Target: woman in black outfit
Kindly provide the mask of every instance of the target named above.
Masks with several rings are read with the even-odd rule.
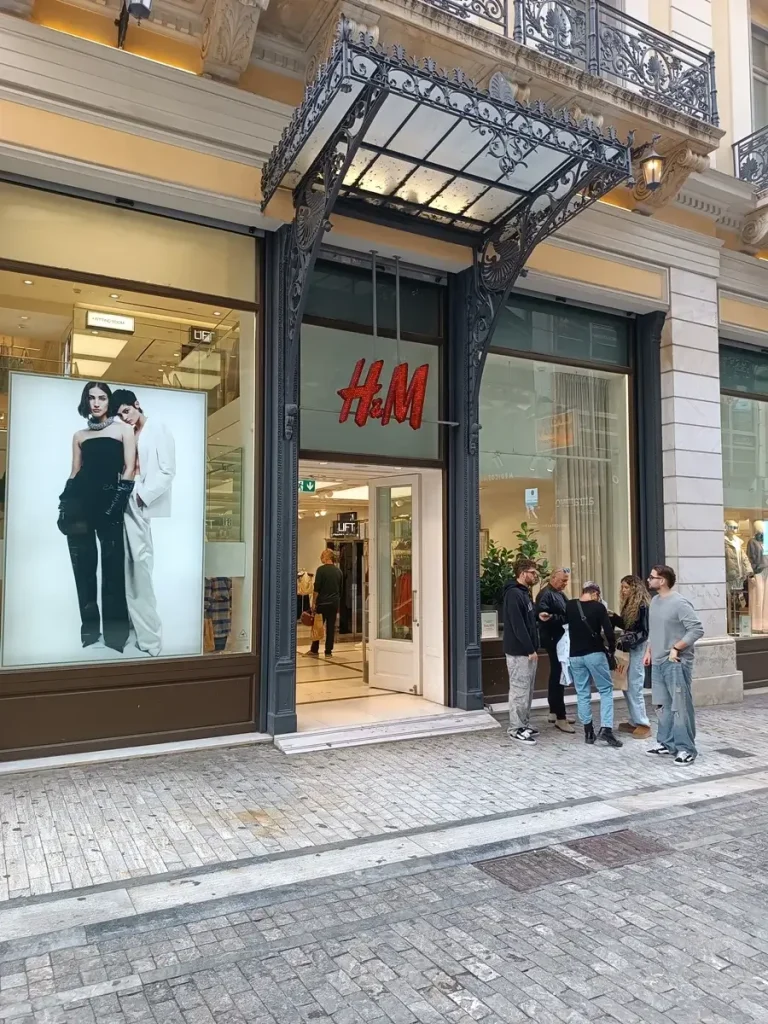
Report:
[[[111,392],[107,384],[91,381],[85,385],[78,408],[79,414],[87,420],[87,426],[74,434],[71,474],[60,497],[58,527],[67,537],[80,610],[82,647],[88,647],[98,642],[102,635],[106,645],[122,654],[130,629],[125,592],[123,522],[124,511],[133,488],[136,462],[136,444],[133,429],[109,415]],[[98,564],[97,537],[101,556],[101,612],[97,596],[97,570]]]

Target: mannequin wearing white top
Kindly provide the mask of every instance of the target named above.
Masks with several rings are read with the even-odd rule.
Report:
[[[738,522],[730,520],[725,522],[724,550],[726,571],[728,628],[730,633],[739,633],[739,616],[744,585],[745,580],[752,572],[743,540],[738,536]]]
[[[748,587],[750,619],[753,632],[759,633],[768,631],[768,560],[764,552],[764,543],[765,523],[761,521],[753,521],[754,537],[748,542],[747,553],[754,575],[750,578]]]

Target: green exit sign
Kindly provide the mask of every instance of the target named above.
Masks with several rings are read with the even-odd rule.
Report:
[[[299,493],[315,493],[316,487],[316,481],[313,479],[301,479],[299,482]]]

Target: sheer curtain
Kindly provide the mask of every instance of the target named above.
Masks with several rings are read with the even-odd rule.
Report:
[[[608,380],[581,373],[556,371],[553,375],[553,391],[554,415],[559,418],[558,445],[555,451],[555,488],[558,530],[558,564],[570,566],[572,571],[572,595],[577,596],[586,580],[598,581],[606,597],[612,594],[617,584],[614,548],[610,532],[613,521],[611,474],[611,437]]]

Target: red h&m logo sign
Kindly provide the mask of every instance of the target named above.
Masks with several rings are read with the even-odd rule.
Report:
[[[382,426],[388,424],[392,417],[401,424],[408,420],[412,429],[417,430],[421,427],[429,369],[428,363],[416,368],[409,384],[407,363],[400,363],[394,368],[385,400],[377,397],[383,386],[379,381],[385,361],[377,360],[370,364],[364,383],[360,383],[366,359],[360,359],[356,364],[349,385],[337,392],[343,401],[339,422],[344,424],[350,416],[353,402],[358,401],[354,419],[355,425],[364,427],[370,418],[379,420]]]

